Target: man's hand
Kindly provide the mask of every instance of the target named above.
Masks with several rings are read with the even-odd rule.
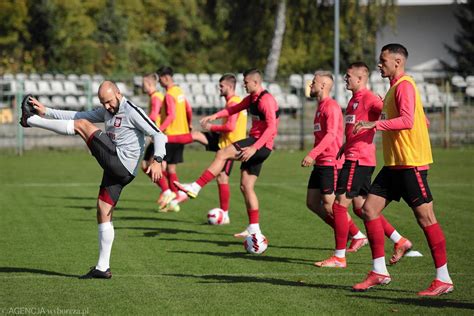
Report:
[[[206,123],[201,123],[201,125],[202,129],[206,131],[210,131],[211,129],[212,124],[208,122],[204,122]]]
[[[257,150],[255,147],[251,146],[247,147],[245,147],[241,149],[241,151],[236,155],[237,159],[243,162],[245,162],[249,160],[256,152]]]
[[[308,155],[306,156],[305,156],[303,160],[301,162],[301,167],[309,167],[313,165],[315,161],[315,160]]]
[[[357,134],[359,131],[364,130],[372,129],[376,127],[376,123],[375,122],[367,121],[358,121],[354,126],[353,130],[353,134]]]
[[[46,111],[46,107],[35,98],[30,96],[29,101],[33,106],[38,114],[38,115],[43,116],[45,115]]]
[[[214,114],[209,116],[203,117],[200,121],[201,125],[208,122],[213,121],[217,119],[216,114]]]
[[[345,149],[346,143],[344,143],[339,150],[336,156],[336,160],[340,159],[344,153]]]
[[[162,178],[162,164],[157,162],[158,161],[153,160],[153,161],[148,167],[146,172],[147,174],[151,174],[151,181],[155,183]]]

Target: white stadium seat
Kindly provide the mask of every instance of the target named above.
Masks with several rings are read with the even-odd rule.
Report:
[[[29,77],[24,73],[18,73],[16,74],[15,75],[15,79],[18,80],[25,80]]]
[[[59,95],[63,95],[65,93],[64,88],[64,87],[61,81],[57,80],[52,80],[50,84],[51,84],[51,94]]]
[[[79,76],[76,74],[71,74],[67,75],[67,80],[73,81],[77,81],[79,80]]]
[[[104,81],[104,76],[100,74],[95,74],[92,76],[92,80],[100,82]]]
[[[186,82],[191,83],[199,82],[198,81],[198,79],[197,74],[193,73],[189,73],[185,74],[185,76]]]
[[[466,82],[467,86],[474,86],[474,76],[472,75],[466,77]]]
[[[222,76],[222,74],[218,73],[214,73],[211,75],[211,79],[212,83],[216,83],[217,84]]]
[[[185,82],[185,78],[184,75],[180,73],[177,73],[173,75],[173,81],[179,85],[181,83]]]
[[[3,79],[6,80],[14,80],[15,78],[13,74],[9,73],[5,73],[4,75],[3,73]]]
[[[209,74],[205,73],[200,73],[199,75],[198,73],[198,78],[199,82],[204,83],[210,82],[211,80],[211,78]]]
[[[282,90],[279,84],[275,83],[270,83],[268,86],[268,91],[275,96],[279,95],[283,95]]]
[[[77,95],[82,94],[81,91],[79,91],[75,83],[75,82],[67,80],[65,81],[64,82],[64,87],[65,93],[72,95]]]
[[[192,104],[196,107],[208,107],[210,106],[208,101],[205,95],[199,94],[198,94],[194,96],[194,104]]]
[[[289,78],[289,83],[290,87],[296,88],[299,89],[303,87],[303,79],[301,75],[299,74],[291,74]]]
[[[54,78],[56,79],[54,80],[59,80],[61,81],[66,79],[66,78],[65,74],[57,73],[59,74],[55,74]]]
[[[219,93],[218,89],[216,84],[212,82],[209,82],[204,85],[204,93],[209,96],[214,95],[218,95]]]
[[[33,73],[29,75],[29,79],[32,80],[36,81],[41,79],[40,75],[36,73]]]
[[[190,84],[183,82],[178,85],[180,86],[183,91],[183,93],[187,96],[191,95],[191,93]]]
[[[191,92],[193,95],[197,95],[205,93],[204,92],[203,85],[200,83],[192,83],[190,84],[191,88]]]
[[[36,82],[31,80],[25,80],[24,83],[24,93],[27,94],[38,94],[38,88]]]
[[[92,80],[92,76],[91,78],[90,74],[81,74],[80,76],[80,80],[86,81],[90,81]]]
[[[58,95],[54,95],[51,99],[52,105],[52,107],[60,108],[65,106],[64,98],[63,97]]]
[[[49,82],[45,80],[41,80],[37,82],[38,86],[38,93],[41,95],[47,95],[51,94],[51,88]]]
[[[289,94],[287,95],[286,96],[286,102],[289,107],[296,108],[301,108],[301,101],[297,95],[293,94]]]
[[[78,100],[75,96],[69,95],[68,94],[65,98],[65,107],[76,109],[80,108],[80,104]]]
[[[276,95],[275,98],[276,101],[278,106],[283,109],[286,108],[287,102],[286,104],[286,100],[284,96],[285,95]]]
[[[39,96],[38,101],[44,105],[48,107],[52,106],[51,105],[51,101],[49,97],[45,96]]]
[[[131,94],[131,93],[126,84],[122,82],[116,82],[116,84],[121,93],[126,96],[130,96]]]
[[[467,87],[465,92],[468,97],[473,98],[474,98],[474,86],[470,86],[468,87]]]

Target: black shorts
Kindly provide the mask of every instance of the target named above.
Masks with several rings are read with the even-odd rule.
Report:
[[[334,193],[337,181],[338,175],[338,169],[334,166],[314,166],[313,170],[309,179],[307,189],[319,189],[321,192],[321,194],[330,194]]]
[[[394,200],[399,202],[402,197],[410,207],[416,207],[425,203],[430,203],[433,199],[427,182],[428,170],[424,170],[420,171],[416,168],[402,169],[394,169],[386,167],[383,167],[375,179],[371,186],[370,193],[384,198],[390,201]]]
[[[154,143],[152,142],[151,141],[147,147],[146,147],[144,155],[143,160],[148,161],[152,158],[154,157]]]
[[[165,161],[169,164],[176,164],[181,163],[184,161],[183,156],[184,148],[184,144],[172,143],[166,143],[166,154],[164,158]]]
[[[270,155],[272,151],[266,147],[261,147],[263,148],[258,149],[254,155],[247,161],[241,163],[241,170],[245,170],[252,175],[259,176],[263,163]],[[243,139],[232,144],[239,152],[243,147],[248,147],[254,144],[257,140],[251,136],[247,138]]]
[[[220,149],[218,144],[219,142],[220,134],[215,132],[205,132],[204,134],[208,142],[208,145],[206,145],[206,150],[209,151],[217,152]]]
[[[371,185],[371,178],[374,171],[375,167],[367,166],[360,166],[357,161],[346,160],[338,176],[336,194],[340,195],[345,193],[347,197],[352,198],[359,196],[365,196],[369,193]]]
[[[99,199],[111,205],[115,205],[118,201],[123,188],[134,179],[134,176],[124,167],[117,154],[116,146],[105,132],[99,130],[92,134],[87,142],[92,154],[96,159],[104,171],[101,184],[100,186]]]

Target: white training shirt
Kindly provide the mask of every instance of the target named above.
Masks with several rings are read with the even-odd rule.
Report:
[[[145,141],[145,135],[153,137],[154,145],[154,155],[163,158],[166,154],[165,144],[167,143],[167,138],[149,118],[142,109],[135,105],[124,97],[122,97],[118,112],[114,115],[110,113],[103,107],[99,107],[89,111],[83,111],[79,112],[75,111],[59,110],[47,108],[45,116],[56,119],[69,120],[85,119],[93,123],[105,122],[105,132],[116,146],[118,157],[126,169],[135,176],[137,172],[139,163],[144,153]]]

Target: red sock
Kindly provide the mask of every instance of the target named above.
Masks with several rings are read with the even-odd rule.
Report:
[[[359,218],[363,219],[362,216],[362,209],[358,208],[360,209],[353,209],[353,211]]]
[[[166,171],[162,171],[162,178],[158,180],[158,184],[162,191],[163,192],[169,189],[168,177],[168,173]]]
[[[444,235],[440,225],[437,223],[429,226],[423,227],[423,230],[427,239],[436,268],[440,267],[447,263],[446,243]]]
[[[220,207],[222,210],[227,211],[229,210],[230,198],[230,188],[228,183],[224,183],[226,184],[218,184],[219,196],[220,203]]]
[[[334,218],[328,215],[326,215],[326,217],[324,219],[325,222],[334,229],[335,227],[335,223]]]
[[[191,133],[187,133],[189,134],[173,135],[169,135],[167,136],[168,140],[168,144],[169,143],[188,144],[193,142],[193,139]]]
[[[380,215],[381,220],[384,231],[386,237],[390,238],[390,237],[395,230],[395,229],[386,219],[383,215]]]
[[[215,178],[215,174],[214,176],[207,168],[201,175],[197,181],[196,182],[200,187],[204,187],[204,186]]]
[[[338,204],[334,203],[333,206],[334,225],[336,248],[336,250],[344,249],[346,248],[347,238],[349,231],[349,225],[347,212],[347,208]]]
[[[385,239],[384,232],[380,217],[373,220],[364,222],[367,232],[368,239],[370,244],[373,259],[379,258],[385,256],[384,247],[384,243]]]
[[[260,210],[256,209],[251,210],[249,209],[247,210],[249,219],[249,224],[259,224],[259,211]]]
[[[170,190],[176,193],[178,192],[178,188],[175,186],[174,181],[178,181],[178,178],[176,173],[168,173],[169,186]]]
[[[349,229],[349,235],[352,236],[356,235],[360,230],[355,224],[352,219],[351,217],[348,221]]]

